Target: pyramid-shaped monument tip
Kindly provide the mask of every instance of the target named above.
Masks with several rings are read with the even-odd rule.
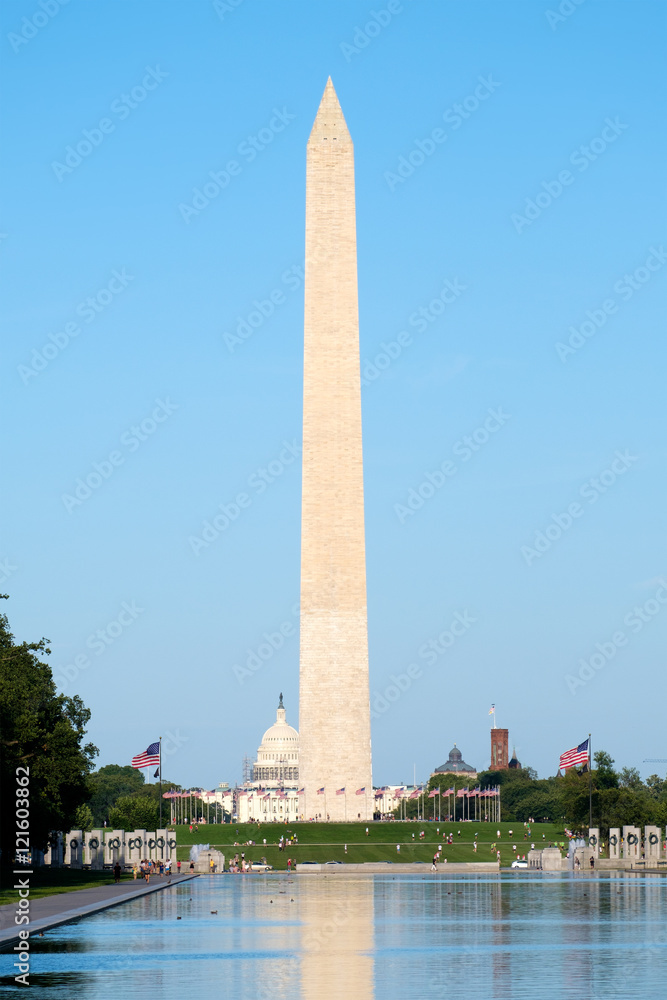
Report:
[[[331,77],[329,76],[327,80],[323,95],[321,100],[309,140],[310,143],[331,142],[339,143],[342,141],[350,143],[351,139]]]

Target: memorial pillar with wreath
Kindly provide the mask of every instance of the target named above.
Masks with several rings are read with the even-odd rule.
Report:
[[[623,854],[624,860],[636,861],[640,859],[641,855],[641,849],[640,844],[641,836],[641,832],[639,828],[632,825],[623,825],[623,844],[624,850]]]
[[[620,828],[610,828],[609,833],[609,859],[617,861],[621,859],[621,835]]]
[[[90,865],[91,869],[102,869],[104,861],[103,829],[95,829],[86,834],[85,845],[84,862]]]
[[[657,860],[662,856],[661,847],[661,831],[660,827],[653,825],[646,825],[644,829],[645,831],[645,856],[647,860],[650,859]]]
[[[588,833],[587,845],[590,849],[593,856],[597,859],[599,856],[600,832],[599,828],[594,828],[590,827]]]
[[[72,830],[67,835],[65,839],[64,852],[64,863],[70,867],[80,869],[83,864],[83,858],[84,834],[82,830]]]
[[[169,857],[168,840],[168,832],[165,828],[156,830],[154,835],[156,844],[154,858],[157,862],[164,861]]]
[[[146,843],[147,837],[146,830],[143,829],[134,831],[126,837],[127,843],[127,852],[128,862],[133,865],[138,864],[144,859],[148,857]]]

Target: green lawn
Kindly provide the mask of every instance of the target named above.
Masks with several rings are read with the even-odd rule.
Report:
[[[50,895],[114,884],[114,879],[111,870],[95,871],[76,869],[52,869],[48,867],[32,868],[34,874],[30,876],[15,876],[8,872],[2,871],[2,887],[0,891],[0,905],[17,902],[17,891],[12,888],[16,879],[29,878],[30,899],[35,899]],[[121,881],[132,881],[132,874],[121,876]]]
[[[495,841],[498,828],[502,833],[497,845],[501,852],[501,865],[508,866],[515,857],[528,852],[532,841],[537,848],[567,840],[561,827],[550,824],[534,824],[531,828],[531,838],[525,841],[523,823],[453,823],[380,822],[368,824],[368,837],[365,823],[297,823],[290,826],[283,824],[204,824],[191,832],[188,826],[177,826],[177,857],[182,863],[189,861],[190,844],[205,843],[222,851],[228,859],[238,852],[245,852],[246,857],[256,861],[263,856],[277,869],[286,869],[288,857],[298,861],[346,861],[353,863],[376,861],[431,862],[437,842],[443,844],[443,833],[454,833],[454,842],[450,845],[444,844],[441,858],[450,862],[485,861],[495,860],[496,854],[490,850]],[[278,840],[289,831],[297,835],[299,843],[288,847],[282,853],[278,848]],[[478,848],[475,853],[473,846],[476,832]],[[246,845],[247,840],[255,840],[255,846]],[[425,831],[423,841],[419,837],[420,831]],[[397,853],[396,846],[400,842],[401,850]],[[512,849],[514,843],[517,848],[516,855]]]

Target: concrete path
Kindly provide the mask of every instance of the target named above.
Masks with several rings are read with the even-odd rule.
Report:
[[[120,883],[50,895],[30,902],[30,923],[18,925],[14,923],[18,902],[11,903],[0,906],[0,950],[18,940],[18,931],[28,929],[31,936],[51,928],[148,894],[185,882],[198,876],[189,874],[180,876],[152,876],[149,885],[143,880]]]

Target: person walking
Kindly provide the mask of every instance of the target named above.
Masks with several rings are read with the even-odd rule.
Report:
[[[121,876],[121,867],[119,863],[120,862],[116,862],[113,869],[114,875],[114,879],[115,883],[119,883]]]
[[[176,863],[177,870],[177,874],[180,875],[181,871],[181,861],[179,860],[177,860],[177,865]]]

